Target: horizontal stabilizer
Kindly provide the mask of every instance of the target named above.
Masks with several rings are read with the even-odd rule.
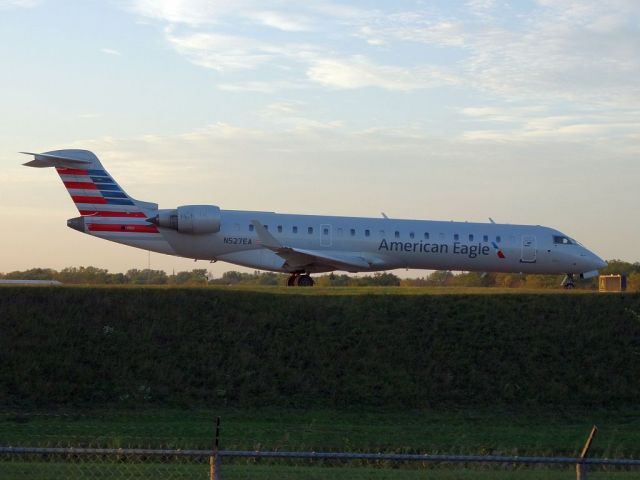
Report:
[[[31,161],[24,164],[26,166],[38,168],[57,167],[76,168],[84,165],[88,165],[93,162],[85,160],[47,153],[18,152],[20,153],[34,156],[34,160]]]

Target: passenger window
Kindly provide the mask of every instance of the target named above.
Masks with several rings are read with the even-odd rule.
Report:
[[[292,229],[292,233],[297,234],[298,232],[298,228],[297,226],[293,226]]]
[[[252,232],[254,231],[254,226],[255,225],[251,224],[249,226],[249,231]]]
[[[424,239],[429,239],[429,232],[425,232],[424,235]]]
[[[308,227],[308,234],[313,234],[313,227]]]
[[[368,237],[370,236],[370,231],[369,229],[365,229],[365,236]]]
[[[351,230],[350,228],[350,234],[351,236],[355,236],[356,232],[356,230],[352,228]]]
[[[269,226],[268,225],[264,225],[265,230],[268,230],[269,228]]]
[[[483,235],[483,242],[488,242],[488,235]]]
[[[501,236],[496,236],[496,242],[499,243],[501,242]]]
[[[329,235],[329,229],[325,227],[324,229],[323,227],[323,234],[325,235]]]
[[[282,225],[278,225],[277,229],[278,233],[282,233],[283,228]]]
[[[394,233],[395,238],[399,238],[400,237],[400,233],[399,231],[395,231],[395,235]]]
[[[459,239],[459,234],[454,234],[454,241],[458,241]]]
[[[409,236],[412,240],[413,238],[414,240],[415,236],[414,232],[410,232]]]
[[[468,236],[470,242],[473,242],[474,240],[474,236],[473,234],[469,234],[469,238]]]

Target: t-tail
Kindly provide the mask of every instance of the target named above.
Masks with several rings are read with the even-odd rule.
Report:
[[[158,241],[165,242],[156,225],[145,220],[158,214],[158,204],[137,200],[127,194],[106,170],[94,153],[86,150],[67,149],[40,153],[20,152],[29,155],[33,155],[35,159],[23,165],[39,168],[54,167],[77,208],[81,216],[67,220],[68,226],[79,231],[129,245],[158,251]]]

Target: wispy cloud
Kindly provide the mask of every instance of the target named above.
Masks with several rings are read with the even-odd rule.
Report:
[[[464,45],[466,32],[462,23],[458,20],[439,15],[435,12],[421,11],[409,11],[386,15],[382,14],[372,17],[361,19],[362,23],[354,35],[364,39],[371,45],[385,45],[395,42],[411,42],[453,47],[459,47]],[[355,18],[353,22],[359,22]]]
[[[119,56],[122,54],[117,50],[110,48],[102,48],[100,51],[103,53],[110,55]]]
[[[511,143],[548,141],[613,142],[627,143],[632,135],[640,129],[640,122],[634,113],[596,114],[584,112],[573,114],[554,115],[545,110],[525,109],[508,110],[489,108],[471,108],[465,110],[465,114],[475,119],[477,126],[482,126],[486,128],[470,128],[462,134],[462,139],[469,140],[494,141]]]
[[[267,45],[257,42],[251,38],[213,33],[193,33],[181,34],[173,33],[172,29],[167,29],[166,38],[175,50],[186,57],[194,64],[221,72],[255,68],[273,58],[275,50]]]
[[[231,83],[218,83],[217,88],[223,91],[241,93],[253,92],[254,93],[266,93],[270,94],[285,90],[289,91],[308,88],[308,83],[296,82],[281,80],[277,80],[275,81],[238,81]]]
[[[312,30],[310,18],[302,15],[294,15],[273,11],[259,11],[257,12],[250,13],[246,16],[259,24],[287,32],[302,32]]]
[[[0,10],[6,10],[16,8],[32,8],[40,4],[42,0],[0,0]]]
[[[332,59],[326,58],[313,61],[307,72],[308,79],[328,87],[343,89],[352,89],[368,87],[377,87],[392,90],[406,91],[437,86],[454,84],[459,81],[456,77],[437,68],[403,68],[394,66],[374,64],[365,57],[361,56],[354,56],[343,59]]]
[[[556,2],[541,1],[542,6],[529,14],[526,22],[521,22],[513,26],[497,26],[495,20],[500,11],[493,11],[492,21],[469,38],[467,44],[470,54],[466,65],[467,75],[473,79],[477,87],[510,98],[531,98],[607,104],[621,106],[640,105],[640,86],[636,80],[640,74],[640,56],[634,53],[640,43],[640,9],[637,2],[619,0],[613,9],[611,4],[565,0]]]
[[[171,0],[134,0],[131,4],[132,10],[145,17],[176,24],[184,24],[197,26],[214,24],[218,22],[220,17],[226,14],[233,13],[234,10],[242,7],[245,2],[241,0],[234,2],[228,2],[216,0],[183,0],[179,1]]]

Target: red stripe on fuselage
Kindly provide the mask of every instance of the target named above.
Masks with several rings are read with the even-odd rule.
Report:
[[[150,233],[158,233],[157,227],[153,225],[125,224],[89,224],[89,231],[116,232]]]
[[[80,210],[80,214],[84,216],[103,217],[119,217],[140,218],[144,218],[147,216],[141,212],[117,212],[107,211],[85,210]]]
[[[71,195],[73,200],[76,204],[105,204],[107,203],[106,199],[100,196],[75,196]]]
[[[60,167],[56,167],[56,171],[60,174],[69,175],[80,175],[84,176],[88,175],[88,170],[80,169],[76,169]]]
[[[63,182],[66,188],[71,189],[97,190],[97,188],[96,184],[87,182]]]

